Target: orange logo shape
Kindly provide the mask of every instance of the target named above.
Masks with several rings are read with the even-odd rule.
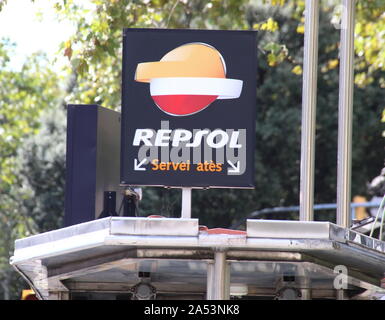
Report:
[[[158,62],[151,62],[139,63],[136,70],[135,81],[141,82],[150,83],[150,93],[157,106],[163,111],[168,114],[176,116],[184,116],[196,113],[204,109],[217,99],[229,99],[238,98],[241,94],[243,82],[242,80],[226,78],[226,64],[220,52],[213,47],[205,43],[188,43],[176,48],[169,52]]]

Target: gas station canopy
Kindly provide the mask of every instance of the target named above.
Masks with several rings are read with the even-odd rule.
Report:
[[[265,299],[284,298],[285,289],[294,291],[293,299],[337,299],[343,293],[344,299],[372,299],[382,296],[381,281],[385,271],[385,242],[374,239],[328,222],[247,220],[247,231],[223,229],[208,229],[199,225],[196,219],[109,217],[17,240],[14,255],[10,262],[25,278],[41,299],[144,299],[148,298],[165,299],[227,299],[236,297],[246,299]],[[336,287],[337,266],[346,269],[346,287]],[[151,295],[146,296],[139,288],[141,284],[151,289]]]

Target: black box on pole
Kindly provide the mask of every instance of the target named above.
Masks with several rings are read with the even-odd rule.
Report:
[[[119,188],[120,162],[120,113],[97,105],[68,105],[67,122],[67,143],[66,166],[65,211],[64,226],[68,226],[93,220],[99,217],[103,209],[104,191],[112,191],[116,192],[116,206],[118,209],[123,198]]]

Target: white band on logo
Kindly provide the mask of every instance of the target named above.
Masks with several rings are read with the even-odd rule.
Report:
[[[219,78],[194,78],[176,77],[174,78],[157,78],[151,79],[150,86],[150,90],[151,96],[168,95],[213,95],[218,96],[218,99],[229,99],[238,98],[242,92],[243,80]]]

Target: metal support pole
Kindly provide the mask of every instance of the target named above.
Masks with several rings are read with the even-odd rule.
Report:
[[[206,300],[214,300],[214,263],[210,261],[207,264],[207,279],[206,296]]]
[[[214,251],[214,263],[208,263],[207,278],[207,300],[228,300],[230,297],[230,269],[229,264],[226,260],[226,252],[220,251]]]
[[[192,188],[182,188],[182,203],[181,218],[191,219],[191,204]]]
[[[308,272],[307,268],[304,267],[300,265],[299,264],[298,269],[299,280],[301,295],[301,300],[311,300],[312,298],[311,279]]]
[[[351,177],[352,122],[353,112],[353,78],[354,72],[353,68],[354,58],[354,27],[355,5],[355,0],[342,0],[342,18],[341,25],[340,58],[339,91],[338,137],[337,181],[337,224],[346,228],[350,228]]]
[[[301,161],[300,184],[300,221],[313,221],[314,217],[313,207],[314,201],[314,174],[315,152],[315,141],[316,109],[317,87],[318,48],[319,11],[319,0],[306,0],[305,15],[304,59],[303,66],[303,81],[302,104],[302,121],[301,144]]]
[[[339,290],[336,290],[336,300],[347,300],[347,298],[345,290],[341,289],[337,289]]]

